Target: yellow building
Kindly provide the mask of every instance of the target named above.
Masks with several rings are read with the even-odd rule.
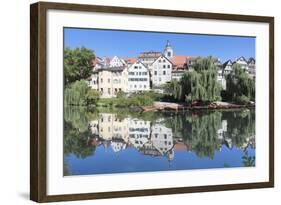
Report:
[[[107,98],[116,97],[117,93],[121,91],[126,92],[127,92],[128,82],[128,71],[126,67],[107,67],[109,68],[104,68],[96,70],[92,75],[89,84],[91,88],[100,92],[101,96],[101,98]]]

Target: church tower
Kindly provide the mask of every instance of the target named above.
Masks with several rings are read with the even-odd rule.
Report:
[[[167,43],[164,50],[164,56],[169,59],[173,58],[173,50],[170,44],[169,40],[167,40]]]

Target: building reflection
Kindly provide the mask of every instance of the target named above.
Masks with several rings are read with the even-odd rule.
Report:
[[[99,113],[98,119],[91,121],[89,125],[91,133],[94,137],[92,139],[92,145],[99,146],[104,146],[106,149],[111,148],[115,153],[122,152],[122,150],[132,148],[136,149],[139,153],[153,157],[164,157],[169,161],[173,160],[175,151],[179,151],[183,150],[188,151],[193,151],[192,142],[182,138],[183,136],[173,134],[173,129],[165,125],[165,119],[158,119],[153,122],[141,119],[129,117],[123,118],[122,119],[118,118],[117,114],[111,113]],[[237,147],[237,142],[233,142],[233,138],[228,133],[228,124],[227,120],[222,120],[216,132],[215,141],[219,144],[218,152],[222,147],[223,145],[232,150],[234,143]],[[254,134],[246,137],[239,146],[239,148],[244,150],[249,147],[255,148],[255,138]]]

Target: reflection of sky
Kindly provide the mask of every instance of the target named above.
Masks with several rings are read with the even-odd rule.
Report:
[[[181,151],[175,150],[175,155],[173,160],[169,162],[164,156],[156,157],[147,156],[140,153],[134,148],[128,148],[117,153],[114,152],[110,147],[106,149],[102,146],[97,147],[94,155],[91,156],[84,159],[79,159],[72,155],[65,158],[69,166],[72,175],[81,175],[107,173],[133,172],[156,171],[178,170],[199,169],[211,168],[236,167],[243,167],[242,156],[244,155],[243,150],[234,147],[230,149],[223,145],[221,151],[216,151],[213,159],[206,157],[199,158],[195,153],[182,150]],[[248,152],[249,156],[255,156],[255,150],[248,147]]]

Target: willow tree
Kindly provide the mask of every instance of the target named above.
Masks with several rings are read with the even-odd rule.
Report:
[[[229,100],[244,104],[249,102],[250,100],[255,101],[255,82],[244,69],[242,69],[240,65],[234,63],[233,67],[233,71],[229,74],[226,77],[226,90],[227,94],[230,98]]]
[[[189,142],[193,151],[195,152],[197,156],[202,157],[208,157],[212,159],[214,158],[215,152],[217,150],[221,147],[221,143],[218,138],[217,136],[217,132],[219,128],[221,128],[222,124],[221,117],[221,113],[219,112],[210,112],[212,113],[205,114],[201,116],[192,118],[192,129]]]
[[[217,67],[213,58],[211,56],[206,58],[198,58],[195,60],[194,69],[193,71],[185,73],[180,82],[181,92],[179,96],[181,100],[188,102],[197,101],[201,101],[205,103],[216,101],[220,99],[221,86],[217,81]]]
[[[86,79],[91,76],[92,72],[92,62],[91,62],[95,57],[95,55],[93,51],[84,47],[80,47],[82,48],[77,48],[73,49],[67,48],[64,49],[64,70],[65,84],[69,84],[79,80]]]

